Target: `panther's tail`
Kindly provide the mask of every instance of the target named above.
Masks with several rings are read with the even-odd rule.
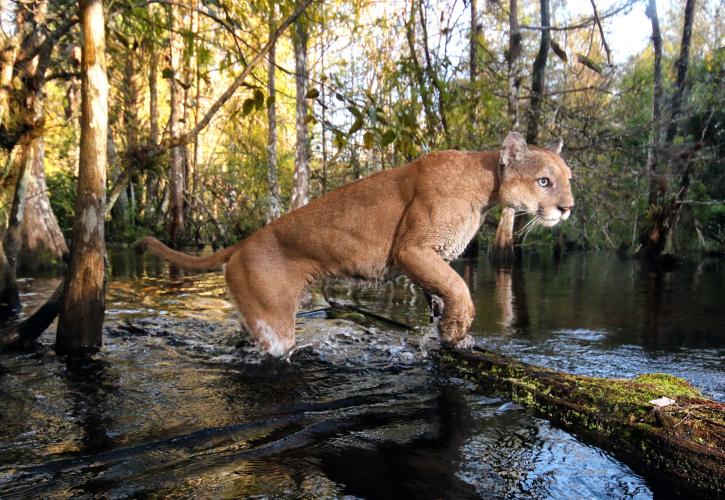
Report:
[[[149,250],[154,254],[168,261],[175,266],[183,270],[200,271],[205,271],[220,270],[224,264],[228,261],[238,248],[236,244],[229,247],[222,249],[208,256],[202,257],[190,255],[182,252],[176,251],[168,247],[155,238],[151,237],[144,237],[137,245],[137,250],[141,252]]]

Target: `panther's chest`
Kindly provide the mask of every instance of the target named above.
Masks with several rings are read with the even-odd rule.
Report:
[[[478,231],[480,227],[481,219],[481,212],[475,209],[455,223],[441,229],[439,240],[435,247],[436,252],[445,260],[452,260],[456,258],[464,251],[468,244]]]

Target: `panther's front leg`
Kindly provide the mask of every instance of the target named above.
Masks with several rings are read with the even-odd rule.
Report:
[[[428,293],[441,297],[443,301],[443,314],[440,325],[442,343],[463,348],[471,347],[473,343],[472,337],[467,333],[473,319],[475,311],[468,288],[464,280],[432,249],[420,248],[402,248],[396,255],[396,263],[404,273],[416,284]]]

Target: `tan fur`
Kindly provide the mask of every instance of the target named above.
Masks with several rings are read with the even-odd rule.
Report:
[[[520,135],[513,133],[507,137],[502,151],[474,152],[446,151],[430,154],[404,166],[384,171],[336,189],[273,221],[238,243],[207,257],[196,257],[172,250],[153,238],[146,238],[139,244],[181,268],[198,271],[219,269],[226,263],[225,277],[230,293],[242,316],[244,324],[266,352],[279,357],[295,345],[295,315],[303,288],[315,280],[328,275],[346,276],[373,280],[401,272],[424,290],[443,299],[444,309],[441,325],[441,341],[467,347],[473,342],[467,331],[473,319],[474,308],[466,282],[445,262],[458,256],[479,229],[483,212],[499,202],[542,218],[546,226],[566,217],[573,204],[569,183],[570,171],[559,155],[546,149],[528,148]],[[554,182],[550,189],[537,186],[537,178],[548,176]]]

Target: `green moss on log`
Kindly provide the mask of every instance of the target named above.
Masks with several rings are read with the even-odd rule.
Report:
[[[725,405],[708,399],[683,379],[667,374],[658,373],[641,375],[631,379],[615,379],[580,376],[526,364],[509,357],[483,350],[467,351],[452,349],[442,351],[438,363],[444,370],[454,373],[490,391],[501,394],[527,406],[537,414],[555,422],[616,455],[642,473],[667,486],[669,491],[715,497],[721,495],[725,474]],[[675,400],[675,404],[659,407],[649,402],[662,397]]]

